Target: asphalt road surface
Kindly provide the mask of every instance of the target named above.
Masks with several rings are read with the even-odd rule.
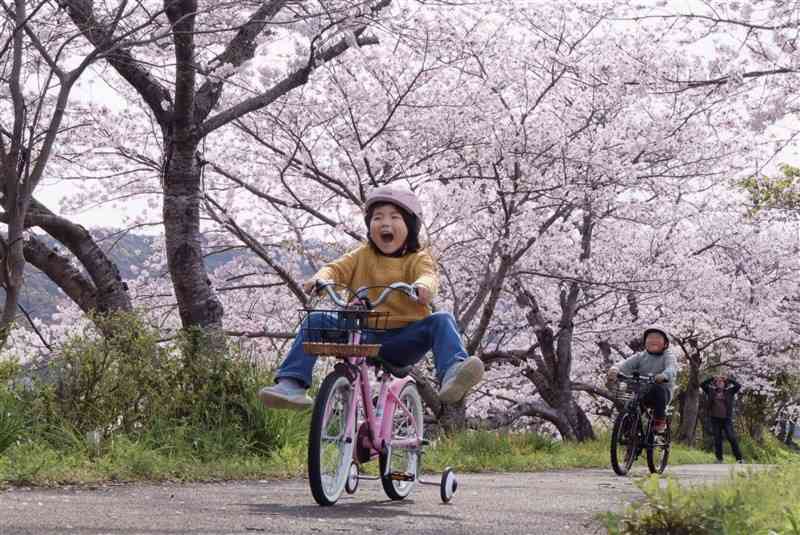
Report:
[[[621,509],[626,503],[642,497],[631,479],[616,477],[609,468],[521,474],[458,474],[459,488],[450,504],[442,504],[437,486],[418,486],[408,499],[398,502],[387,500],[378,481],[362,481],[357,492],[351,496],[345,495],[333,508],[315,505],[306,480],[237,482],[198,484],[124,484],[82,488],[12,488],[0,492],[0,534],[179,534],[269,533],[274,534],[393,534],[398,533],[433,534],[605,534],[595,517],[596,513]],[[709,483],[730,477],[732,471],[748,470],[749,466],[715,465],[669,466],[667,473],[688,484]],[[645,474],[646,468],[634,468],[634,477]]]

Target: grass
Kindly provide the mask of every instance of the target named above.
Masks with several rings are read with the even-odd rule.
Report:
[[[264,428],[265,438],[251,435],[246,439],[234,429],[205,431],[188,428],[153,429],[135,436],[114,435],[96,449],[75,433],[63,430],[58,441],[39,439],[22,440],[0,455],[0,484],[30,485],[88,484],[110,481],[174,480],[185,481],[201,481],[298,477],[306,474],[306,437],[310,415],[279,411],[265,411],[256,417]],[[533,434],[468,431],[438,439],[426,451],[423,467],[427,471],[440,471],[448,465],[461,472],[535,471],[582,468],[605,468],[609,466],[608,435],[601,435],[597,440],[580,443],[564,443]],[[671,452],[670,464],[700,464],[714,462],[711,453],[676,445]],[[774,441],[763,447],[763,461],[785,463],[800,459]],[[255,448],[254,441],[263,441]]]
[[[253,411],[253,424],[263,428],[262,434],[244,433],[240,430],[223,428],[203,431],[191,426],[161,428],[157,426],[135,435],[117,434],[97,445],[71,429],[61,429],[45,437],[30,436],[15,443],[0,454],[0,485],[26,485],[49,486],[65,484],[88,485],[116,481],[207,481],[288,478],[305,475],[306,466],[306,439],[310,414],[279,411]],[[721,486],[684,489],[672,480],[662,489],[663,478],[653,477],[640,483],[647,498],[619,514],[609,513],[603,518],[610,535],[745,535],[800,535],[800,456],[783,447],[777,440],[770,439],[759,445],[747,444],[747,451],[759,461],[783,465],[780,470],[737,476]],[[424,468],[438,472],[448,465],[460,472],[522,472],[582,468],[608,468],[609,437],[603,433],[597,440],[580,443],[564,443],[535,434],[468,431],[437,439],[426,451]],[[671,453],[671,464],[713,463],[713,454],[676,444]],[[367,471],[375,473],[377,463],[370,463]]]
[[[216,458],[207,458],[192,453],[188,448],[177,452],[162,448],[152,448],[145,442],[132,440],[126,437],[118,437],[102,455],[94,457],[84,452],[75,450],[57,450],[43,442],[27,442],[17,445],[0,456],[0,484],[48,486],[68,484],[90,484],[114,481],[207,481],[245,479],[283,478],[297,476],[305,471],[305,457],[300,455],[299,446],[279,448],[267,454],[220,453]]]
[[[605,433],[598,436],[596,440],[579,443],[567,443],[551,440],[535,434],[516,434],[485,432],[466,432],[440,439],[426,455],[425,462],[427,468],[437,471],[448,465],[465,472],[504,471],[534,471],[579,468],[603,468],[609,466],[609,449],[610,437]],[[693,464],[714,462],[712,454],[680,445],[675,445],[671,451],[670,464]]]
[[[185,331],[170,345],[161,344],[160,335],[134,314],[121,314],[94,318],[116,335],[108,338],[89,325],[64,343],[46,368],[31,374],[13,360],[0,361],[0,484],[42,485],[95,483],[107,481],[168,480],[198,481],[295,477],[306,473],[306,442],[311,414],[266,410],[256,396],[259,387],[272,382],[271,370],[261,368],[235,347],[221,352],[216,342],[201,332]],[[465,432],[437,439],[426,452],[422,468],[439,471],[448,465],[461,472],[500,471],[531,471],[577,468],[608,468],[608,433],[602,433],[597,440],[578,444],[558,442],[538,435],[485,432]],[[743,444],[748,459],[785,463],[798,458],[771,442],[765,445]],[[671,456],[671,464],[712,462],[712,454],[676,445]],[[374,471],[374,462],[366,469]]]
[[[643,501],[631,505],[621,514],[608,513],[604,519],[609,535],[710,535],[714,534],[735,535],[800,535],[800,487],[797,483],[800,478],[800,465],[795,464],[756,473],[732,476],[730,480],[720,485],[684,488],[673,480],[669,480],[666,486],[660,484],[658,478],[652,477],[644,481],[641,485],[646,497]]]

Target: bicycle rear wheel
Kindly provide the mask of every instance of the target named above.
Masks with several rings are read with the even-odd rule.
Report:
[[[352,397],[355,393],[352,385],[345,373],[335,369],[323,382],[314,404],[310,429],[308,452],[308,475],[313,497],[318,504],[325,506],[335,504],[341,495],[348,480],[354,445],[354,436],[346,436],[347,425],[350,415]]]
[[[635,461],[639,443],[638,418],[636,414],[627,411],[619,414],[613,426],[610,449],[611,464],[613,469],[616,474],[622,476],[626,475]]]
[[[647,450],[646,456],[648,468],[651,473],[655,473],[662,474],[667,467],[670,450],[671,440],[671,425],[669,417],[667,420],[667,426],[664,432],[661,436],[661,444],[655,444],[655,436],[651,446]]]
[[[410,447],[389,447],[379,456],[379,465],[382,485],[387,496],[393,500],[402,500],[410,494],[415,485],[419,470],[420,446]],[[394,407],[393,415],[384,415],[392,418],[392,441],[403,440],[421,440],[423,436],[423,413],[422,400],[416,385],[410,382],[405,385],[399,394],[399,404]],[[403,409],[400,404],[404,406],[408,412]]]

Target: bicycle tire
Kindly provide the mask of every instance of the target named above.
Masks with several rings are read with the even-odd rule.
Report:
[[[419,450],[390,448],[382,451],[379,457],[379,465],[382,486],[387,496],[393,500],[402,500],[410,494],[414,487],[418,476],[420,459]],[[416,423],[416,428],[411,430],[408,415],[396,405],[392,415],[384,415],[392,418],[392,439],[399,438],[407,439],[415,437],[423,438],[423,415],[422,400],[416,385],[410,382],[405,385],[398,396],[400,402],[405,404]],[[400,472],[414,477],[410,480],[398,480],[386,475],[387,462],[391,472]],[[396,464],[401,464],[402,470],[394,470],[400,467]]]
[[[610,455],[612,468],[617,475],[624,476],[627,474],[636,458],[637,449],[639,445],[639,433],[638,416],[634,413],[626,411],[619,414],[616,419],[613,427],[610,448]],[[625,453],[624,457],[620,460],[619,449],[624,445]]]
[[[671,444],[671,424],[668,417],[667,422],[667,426],[662,436],[663,444],[659,445],[654,444],[648,447],[646,454],[647,463],[650,473],[656,474],[662,474],[665,470],[668,464]]]
[[[344,436],[349,416],[351,397],[356,394],[350,380],[342,370],[334,370],[325,378],[316,397],[310,426],[308,452],[308,477],[313,497],[320,506],[328,506],[336,503],[344,490],[347,484],[355,441],[353,436]]]

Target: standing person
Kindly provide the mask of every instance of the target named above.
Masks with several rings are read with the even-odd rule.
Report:
[[[671,398],[677,373],[676,358],[669,349],[669,338],[666,330],[657,326],[652,326],[645,329],[643,336],[645,350],[634,355],[624,361],[621,365],[611,367],[607,374],[608,382],[616,382],[619,371],[627,375],[635,373],[642,375],[655,375],[656,384],[651,387],[644,396],[644,403],[654,409],[654,432],[661,435],[666,429],[666,408]]]
[[[374,343],[382,344],[378,356],[397,366],[411,365],[421,360],[432,349],[437,377],[440,382],[439,398],[444,402],[453,403],[463,398],[468,391],[482,379],[485,367],[479,358],[468,356],[453,316],[448,312],[431,313],[428,306],[437,291],[439,278],[436,264],[428,251],[419,244],[422,209],[417,196],[411,191],[388,186],[374,188],[365,201],[365,221],[368,232],[368,242],[326,265],[302,286],[310,293],[318,282],[332,282],[352,288],[371,287],[373,299],[380,290],[375,288],[402,281],[415,287],[419,298],[415,303],[397,291],[375,310],[389,313],[387,331],[375,335]],[[305,391],[311,386],[313,368],[318,358],[303,351],[303,343],[308,335],[305,320],[286,358],[277,371],[275,385],[262,388],[258,396],[267,407],[297,409],[310,408],[312,401]]]
[[[743,458],[733,426],[735,397],[741,388],[740,384],[731,377],[726,378],[723,374],[707,379],[700,385],[706,397],[711,426],[714,437],[715,455],[718,463],[723,463],[723,431],[731,445],[732,451],[738,463],[743,463]]]

